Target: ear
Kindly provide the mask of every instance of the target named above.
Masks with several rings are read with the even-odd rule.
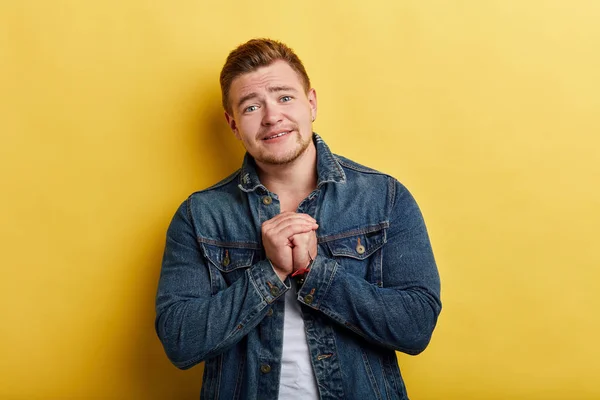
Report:
[[[224,114],[227,123],[232,130],[234,134],[238,140],[241,140],[241,138],[237,128],[237,125],[233,116],[232,116],[226,112]]]
[[[312,120],[313,122],[316,118],[317,114],[317,96],[315,88],[311,88],[307,94],[307,96],[311,109]]]

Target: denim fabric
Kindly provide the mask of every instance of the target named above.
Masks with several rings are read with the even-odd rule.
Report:
[[[429,342],[441,308],[439,278],[426,229],[418,206],[406,188],[393,178],[333,154],[316,133],[318,187],[299,205],[298,212],[309,214],[318,221],[318,254],[296,300],[301,304],[307,339],[321,399],[408,399],[396,358],[395,350],[415,355],[423,351]],[[261,241],[261,224],[280,213],[279,198],[260,183],[253,159],[247,154],[241,169],[216,185],[191,195],[178,210],[169,226],[156,302],[156,330],[168,357],[178,368],[186,369],[205,360],[201,399],[277,399],[278,394],[283,334],[284,293],[291,289],[288,280],[281,282],[266,258]]]

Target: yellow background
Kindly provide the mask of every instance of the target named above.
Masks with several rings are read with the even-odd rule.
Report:
[[[420,357],[399,356],[411,399],[600,399],[600,260],[598,243],[600,222],[600,3],[595,0],[407,0],[267,2],[2,0],[0,4],[0,159],[2,195],[0,199],[0,399],[197,399],[202,367],[183,372],[169,364],[153,331],[154,299],[166,229],[177,206],[191,192],[206,187],[239,167],[243,151],[226,127],[220,106],[218,74],[229,49],[254,36],[270,36],[290,44],[304,61],[319,95],[319,114],[315,128],[336,152],[398,177],[414,193],[425,215],[442,279],[444,309],[430,347]]]

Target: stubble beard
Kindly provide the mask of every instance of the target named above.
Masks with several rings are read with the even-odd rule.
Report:
[[[306,150],[309,146],[312,140],[312,135],[305,140],[303,140],[301,135],[297,129],[292,133],[296,135],[296,143],[299,145],[292,149],[286,154],[278,156],[271,154],[266,154],[262,153],[255,158],[256,160],[265,164],[272,165],[283,165],[291,163],[300,157]]]

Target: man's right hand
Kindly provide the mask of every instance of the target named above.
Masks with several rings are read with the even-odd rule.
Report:
[[[261,230],[263,244],[267,257],[271,262],[276,272],[282,281],[293,272],[294,268],[291,239],[294,235],[313,231],[317,229],[318,225],[315,219],[306,214],[291,212],[284,212],[263,223]]]

